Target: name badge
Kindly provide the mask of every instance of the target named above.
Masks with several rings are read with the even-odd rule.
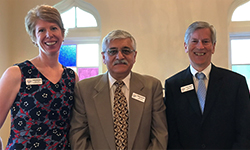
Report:
[[[193,84],[189,84],[189,85],[184,86],[180,88],[182,93],[189,91],[194,89],[194,88]]]
[[[26,78],[26,85],[41,85],[42,83],[42,78]]]
[[[144,103],[146,98],[147,97],[134,93],[132,94],[132,98],[139,101]]]

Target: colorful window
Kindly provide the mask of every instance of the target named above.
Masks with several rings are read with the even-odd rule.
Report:
[[[65,0],[55,5],[61,14],[64,26],[67,30],[67,36],[65,37],[63,45],[61,47],[59,57],[59,62],[64,66],[72,68],[78,75],[80,80],[94,76],[98,75],[102,70],[102,66],[100,62],[100,53],[101,29],[100,16],[96,8],[89,3],[81,0]]]
[[[99,71],[99,44],[72,44],[70,45],[62,45],[60,51],[59,58],[59,62],[63,65],[72,68],[78,75],[80,80],[94,76],[98,75]]]

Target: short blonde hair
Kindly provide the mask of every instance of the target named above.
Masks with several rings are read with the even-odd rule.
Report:
[[[59,12],[57,9],[51,6],[47,5],[39,5],[32,9],[28,12],[25,18],[25,26],[26,30],[34,44],[36,42],[35,27],[38,19],[39,20],[44,20],[44,21],[56,23],[60,28],[62,32],[62,35],[65,36],[65,30],[60,13]]]

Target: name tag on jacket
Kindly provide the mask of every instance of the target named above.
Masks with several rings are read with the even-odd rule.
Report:
[[[184,86],[179,89],[181,89],[181,93],[183,93],[194,89],[194,88],[193,84],[189,84],[189,85]]]
[[[132,94],[132,98],[139,101],[144,103],[146,98],[147,97],[134,93]]]

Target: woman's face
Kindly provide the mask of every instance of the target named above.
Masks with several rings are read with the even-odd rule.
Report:
[[[59,51],[64,38],[64,36],[59,26],[55,23],[49,22],[42,20],[38,20],[36,24],[35,29],[36,43],[39,48],[40,52],[47,54],[45,55],[50,55],[59,54]]]

